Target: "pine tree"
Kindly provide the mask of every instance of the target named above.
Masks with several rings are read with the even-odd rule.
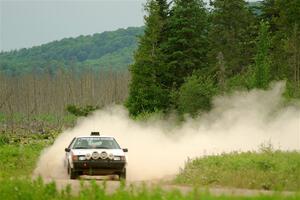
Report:
[[[270,60],[272,60],[271,69],[271,80],[279,80],[286,79],[290,81],[293,79],[293,75],[291,75],[290,63],[291,63],[290,59],[291,53],[288,47],[290,39],[293,37],[294,27],[300,24],[300,0],[291,0],[287,1],[277,0],[264,0],[262,8],[262,19],[270,23],[270,30],[272,39]]]
[[[166,24],[168,18],[169,10],[169,5],[167,1],[168,0],[157,0],[157,1],[159,8],[158,14],[161,20],[160,19],[161,23],[160,29],[161,28],[160,32],[160,36],[158,42],[159,45],[167,39],[167,35]]]
[[[288,64],[287,76],[288,78],[288,88],[289,96],[294,97],[300,97],[300,32],[298,24],[295,24],[293,28],[292,32],[288,39],[285,42],[285,50],[287,54],[288,58],[287,60]]]
[[[277,5],[276,0],[265,0],[263,1],[262,2],[262,10],[261,19],[267,21],[270,25],[270,31],[273,32],[277,31],[279,27],[276,21],[280,15],[280,10]]]
[[[167,22],[167,41],[162,44],[162,53],[164,61],[162,67],[160,83],[169,90],[177,90],[183,83],[185,78],[192,75],[194,71],[204,68],[207,64],[206,54],[207,52],[207,13],[202,0],[175,0]]]
[[[255,57],[254,82],[255,80],[254,87],[262,89],[267,89],[270,81],[270,64],[269,53],[270,43],[269,28],[269,24],[263,21],[262,21],[260,25],[260,31],[258,36],[257,45],[257,52]]]
[[[253,29],[254,25],[254,17],[247,6],[246,2],[243,0],[216,0],[210,3],[213,7],[211,15],[211,21],[209,33],[209,40],[210,50],[208,55],[209,59],[210,66],[214,69],[212,73],[215,74],[219,70],[218,59],[218,55],[223,54],[223,61],[225,64],[225,73],[227,78],[230,78],[244,71],[247,66],[251,63],[251,59],[253,56],[254,46],[252,42],[255,37],[253,36],[255,32]]]
[[[168,12],[166,6],[162,0],[149,0],[146,5],[145,8],[148,14],[145,18],[145,31],[144,35],[140,39],[139,46],[134,56],[134,62],[130,68],[131,74],[132,76],[130,86],[129,96],[127,100],[126,105],[131,115],[136,116],[142,113],[149,113],[164,109],[167,105],[166,93],[162,87],[158,84],[157,79],[157,71],[159,67],[160,49],[159,45],[162,41],[162,28],[165,24],[164,19],[165,15],[164,12]]]

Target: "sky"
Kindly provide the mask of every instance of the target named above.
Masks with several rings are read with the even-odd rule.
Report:
[[[81,35],[88,35],[105,31],[109,31],[132,26],[142,26],[144,13],[143,8],[144,0],[95,0],[91,1],[85,0],[37,0],[33,1],[27,0],[0,0],[0,51],[5,51],[29,47],[68,37],[75,37]]]
[[[26,48],[69,37],[76,37],[80,35],[89,35],[106,31],[116,30],[122,28],[141,26],[144,24],[143,17],[144,13],[143,6],[146,0],[0,0],[0,51],[8,51],[22,48]]]

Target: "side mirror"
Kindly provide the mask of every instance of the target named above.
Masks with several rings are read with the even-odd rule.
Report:
[[[65,148],[65,152],[70,152],[70,148]]]
[[[123,152],[128,152],[128,150],[129,149],[125,148],[124,147]]]

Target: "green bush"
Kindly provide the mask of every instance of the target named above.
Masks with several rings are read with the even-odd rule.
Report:
[[[92,112],[100,108],[97,106],[88,105],[84,107],[80,107],[73,105],[68,105],[67,107],[67,111],[71,114],[75,115],[76,116],[87,116]]]
[[[215,93],[216,95],[216,88],[212,81],[208,78],[199,77],[195,75],[194,75],[190,77],[189,77],[181,87],[178,94],[178,109],[181,114],[192,114],[190,115],[195,116],[200,113],[199,112],[203,111],[207,111],[211,109],[212,105],[211,100]],[[176,100],[177,102],[177,97]]]

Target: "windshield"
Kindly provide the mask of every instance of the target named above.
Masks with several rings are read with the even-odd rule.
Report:
[[[114,138],[108,137],[80,137],[82,138],[77,138],[73,146],[73,149],[120,149],[119,145],[117,143]]]

